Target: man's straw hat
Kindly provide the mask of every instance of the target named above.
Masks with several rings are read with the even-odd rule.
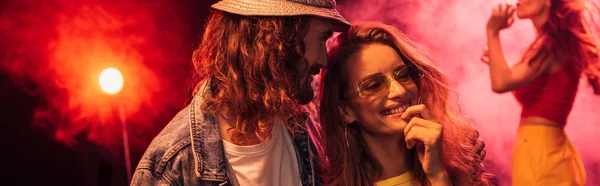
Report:
[[[342,17],[340,13],[336,9],[336,4],[335,0],[223,0],[210,6],[215,9],[235,14],[247,16],[296,16],[305,15],[323,17],[334,21],[342,25],[346,30],[350,25],[350,23]]]

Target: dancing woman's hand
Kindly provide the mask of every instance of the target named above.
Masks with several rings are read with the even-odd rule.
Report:
[[[493,9],[490,18],[488,19],[487,26],[487,32],[490,33],[496,34],[501,30],[510,27],[514,22],[514,16],[515,8],[513,5],[505,4],[500,4],[495,8]]]

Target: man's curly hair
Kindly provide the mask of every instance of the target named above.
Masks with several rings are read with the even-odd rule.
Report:
[[[201,108],[206,113],[218,116],[230,114],[236,118],[225,118],[235,122],[228,131],[232,138],[233,143],[241,145],[255,144],[269,138],[272,124],[276,118],[285,123],[291,120],[299,121],[301,114],[301,108],[295,99],[301,87],[299,69],[306,68],[306,63],[303,59],[304,46],[303,38],[308,28],[308,18],[299,16],[283,17],[253,16],[242,16],[214,10],[207,20],[205,31],[199,46],[194,52],[192,61],[195,69],[195,93],[201,92],[204,96]]]

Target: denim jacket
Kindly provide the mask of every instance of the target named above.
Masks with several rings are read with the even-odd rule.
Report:
[[[154,139],[139,162],[132,179],[131,185],[198,185],[202,186],[223,185],[239,185],[232,170],[225,157],[220,131],[215,116],[203,113],[200,109],[203,95],[197,94],[191,103],[176,115],[172,120]],[[315,147],[306,129],[299,126],[294,128],[293,142],[295,147],[301,181],[303,186],[312,185],[322,185],[317,164]],[[311,122],[308,118],[305,122]]]

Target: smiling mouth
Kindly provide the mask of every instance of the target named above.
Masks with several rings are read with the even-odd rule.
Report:
[[[391,115],[404,112],[409,106],[409,104],[404,104],[406,105],[402,105],[391,109],[384,110],[379,113],[385,116]]]

